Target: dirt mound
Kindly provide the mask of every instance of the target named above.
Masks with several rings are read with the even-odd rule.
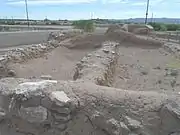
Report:
[[[124,32],[121,28],[119,29],[112,30],[112,28],[110,27],[105,34],[109,39],[117,41],[123,43],[132,43],[136,45],[149,46],[149,45],[154,46],[161,46],[162,44],[161,42],[153,39],[149,39],[141,37],[139,37],[132,33],[125,31]]]
[[[61,45],[70,49],[86,49],[93,48],[97,48],[101,47],[102,44],[101,43],[106,40],[105,36],[104,35],[94,34],[82,34],[84,35],[79,35],[70,39],[66,40],[65,41],[61,43]]]
[[[110,26],[109,26],[107,31],[106,32],[106,33],[110,33],[113,32],[118,29],[121,29],[121,26],[117,25],[112,25]]]
[[[149,32],[148,28],[138,28],[134,30],[133,33],[141,35],[145,35],[149,34]]]

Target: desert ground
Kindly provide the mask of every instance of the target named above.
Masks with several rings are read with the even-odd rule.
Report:
[[[3,135],[51,135],[100,135],[179,135],[180,123],[180,106],[179,102],[180,98],[180,65],[178,44],[165,41],[157,37],[147,35],[135,34],[119,26],[110,26],[106,32],[82,33],[56,32],[47,43],[15,49],[5,55],[1,58],[0,101],[0,133]]]

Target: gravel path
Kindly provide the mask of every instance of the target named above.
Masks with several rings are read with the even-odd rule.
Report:
[[[119,56],[118,63],[116,71],[114,78],[114,82],[113,86],[117,88],[129,89],[134,90],[144,90],[142,91],[153,90],[157,91],[159,90],[164,91],[171,90],[176,91],[180,91],[180,77],[178,76],[180,67],[180,62],[171,55],[166,52],[161,48],[152,49],[148,49],[137,47],[127,47],[123,46],[119,48]]]
[[[43,75],[48,75],[52,76],[52,79],[63,80],[72,80],[74,73],[76,63],[84,57],[87,53],[91,51],[90,49],[88,50],[82,49],[84,50],[71,50],[64,47],[59,47],[54,50],[46,55],[45,57],[29,60],[29,61],[25,63],[20,63],[12,64],[11,63],[10,68],[16,71],[17,77],[28,78],[39,78]]]

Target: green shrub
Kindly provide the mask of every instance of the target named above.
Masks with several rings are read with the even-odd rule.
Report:
[[[75,27],[75,28],[84,30],[86,32],[93,32],[95,30],[95,26],[93,21],[91,20],[81,20],[77,21],[74,21],[72,25]]]
[[[150,25],[154,27],[155,31],[178,31],[176,30],[180,29],[180,24],[171,24],[157,23],[149,23]]]
[[[160,24],[160,31],[167,31],[167,29],[166,25],[162,24],[161,26]]]

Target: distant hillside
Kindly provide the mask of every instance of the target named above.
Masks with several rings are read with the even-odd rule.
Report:
[[[180,18],[155,18],[151,19],[153,18],[148,18],[148,22],[152,22],[163,23],[174,23],[172,24],[176,23],[174,24],[180,24]],[[133,18],[129,19],[122,20],[123,22],[127,22],[140,23],[144,23],[145,19],[146,18]]]

